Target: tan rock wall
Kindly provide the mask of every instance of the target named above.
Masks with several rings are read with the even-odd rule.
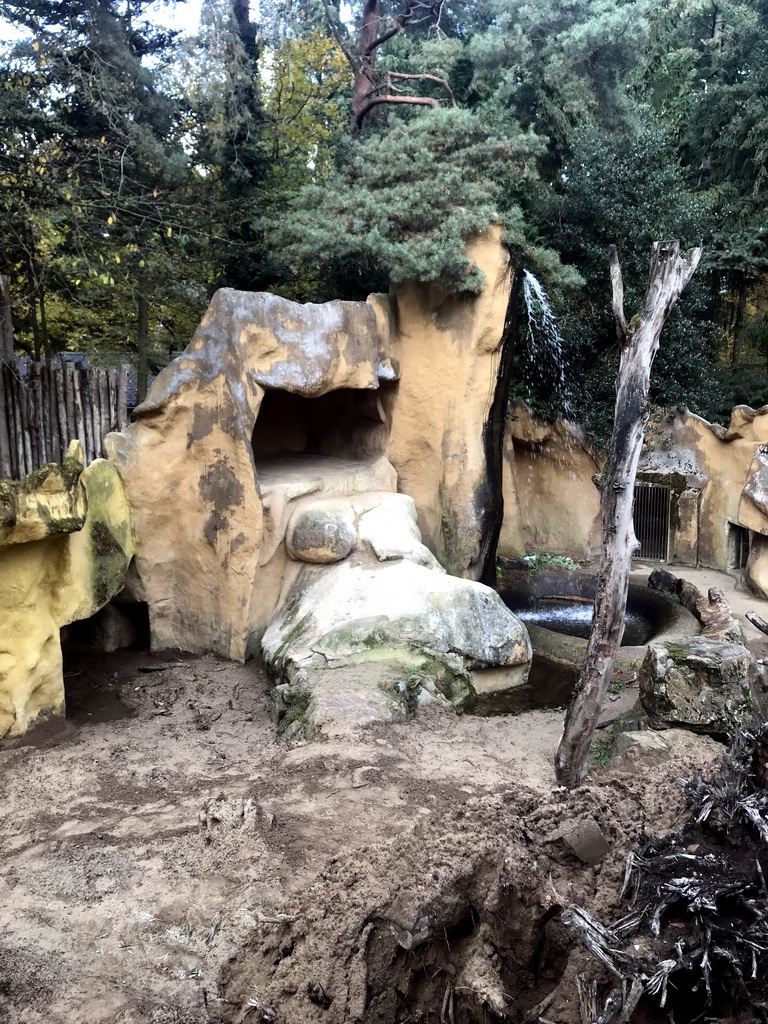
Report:
[[[485,274],[486,284],[483,294],[451,296],[431,286],[412,283],[395,288],[387,303],[378,298],[380,319],[391,336],[389,349],[400,376],[392,408],[392,427],[387,454],[398,474],[398,489],[414,498],[418,512],[418,523],[424,541],[450,573],[478,580],[483,571],[496,503],[490,481],[487,438],[499,374],[506,318],[514,281],[508,253],[500,244],[498,231],[491,231],[468,247],[467,254]]]
[[[670,559],[685,564],[695,564],[725,570],[733,564],[733,526],[745,525],[740,510],[742,491],[756,450],[768,437],[768,407],[757,411],[739,405],[733,411],[728,428],[717,427],[689,412],[658,418],[656,431],[645,434],[652,440],[642,457],[639,469],[646,479],[669,483],[672,488],[672,523]]]
[[[753,461],[762,444],[768,442],[768,407],[756,411],[744,406],[735,407],[728,428],[720,428],[690,413],[655,413],[646,432],[646,443],[638,470],[638,479],[665,484],[671,487],[670,561],[727,570],[733,564],[734,528],[740,526],[768,534],[768,501],[765,481],[768,471]],[[599,495],[590,478],[600,469],[601,459],[562,423],[545,424],[533,417],[523,404],[512,409],[507,438],[508,463],[505,476],[505,516],[500,548],[517,554],[524,550],[557,552],[580,558],[595,558],[600,551]],[[748,574],[768,576],[754,550]]]
[[[517,402],[510,410],[507,423],[504,486],[504,518],[499,547],[501,553],[518,555],[528,552],[552,552],[578,559],[591,559],[600,552],[600,495],[592,477],[601,471],[603,461],[576,427],[570,427],[560,421],[550,425],[533,415],[524,402]]]
[[[23,531],[31,539],[21,542],[12,535],[0,544],[0,735],[21,735],[41,711],[63,712],[64,700],[60,627],[91,616],[121,589],[125,573],[135,548],[129,509],[121,480],[112,465],[101,459],[85,468],[46,466],[15,486],[24,497]],[[74,508],[82,512],[82,518],[67,518],[60,511]],[[37,508],[37,524],[30,512]],[[71,532],[63,530],[68,519]]]

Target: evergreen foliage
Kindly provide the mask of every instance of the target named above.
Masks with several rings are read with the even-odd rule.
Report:
[[[522,135],[501,141],[470,111],[458,109],[433,110],[408,117],[390,116],[386,130],[371,132],[361,140],[350,140],[342,149],[341,167],[320,184],[304,187],[295,201],[293,214],[283,218],[276,227],[275,242],[289,262],[329,296],[345,280],[363,296],[375,285],[380,288],[410,280],[426,281],[451,291],[479,292],[484,284],[480,271],[464,256],[464,242],[494,223],[518,224],[520,211],[501,208],[501,182],[506,174],[521,173],[536,151],[536,137]]]
[[[571,408],[600,439],[610,418],[616,355],[605,247],[619,246],[631,311],[644,290],[650,244],[663,236],[706,246],[705,261],[665,331],[652,382],[653,400],[721,419],[732,402],[762,403],[767,395],[768,310],[752,305],[767,275],[768,4],[762,0],[713,5],[696,0],[472,0],[356,0],[349,8],[332,0],[268,0],[252,22],[245,0],[204,0],[199,32],[186,39],[146,22],[142,0],[0,0],[0,12],[17,40],[3,45],[0,103],[0,272],[10,279],[17,349],[42,354],[66,348],[153,365],[186,343],[212,291],[219,285],[274,290],[298,299],[358,298],[414,277],[448,290],[478,292],[482,276],[463,254],[466,241],[493,223],[503,223],[514,259],[544,280],[561,318]],[[539,361],[522,334],[515,391],[548,416],[563,410],[558,368]],[[357,124],[349,113],[365,104],[366,73],[375,104]],[[363,50],[373,30],[376,53]]]

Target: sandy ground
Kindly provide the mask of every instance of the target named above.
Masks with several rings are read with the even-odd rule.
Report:
[[[322,742],[288,744],[276,739],[269,715],[269,686],[261,668],[202,657],[124,652],[108,656],[81,656],[66,669],[68,719],[50,719],[0,748],[3,819],[0,915],[0,1021],[18,1024],[186,1024],[280,1021],[284,1024],[391,1024],[412,1021],[472,1024],[477,1021],[578,1023],[575,974],[596,967],[559,923],[558,907],[572,899],[609,916],[619,910],[618,894],[627,853],[643,834],[671,828],[682,814],[676,778],[709,767],[723,750],[713,740],[686,736],[669,763],[597,765],[589,783],[570,795],[556,786],[551,762],[562,726],[562,709],[483,719],[427,707],[413,721]],[[601,827],[611,851],[594,867],[576,858],[563,836],[587,820]],[[602,719],[608,723],[637,698],[632,688],[610,696]],[[744,594],[745,608],[729,594],[738,612],[761,604]]]
[[[0,1019],[17,1024],[161,1024],[251,1020],[310,1022],[449,1020],[441,1002],[465,999],[464,1021],[487,1019],[473,1014],[475,1005],[529,1007],[555,988],[568,963],[568,941],[546,931],[553,885],[592,900],[601,883],[614,901],[626,851],[645,829],[669,823],[680,803],[673,778],[698,760],[694,749],[684,765],[668,765],[651,785],[626,775],[599,776],[572,797],[556,788],[551,764],[563,713],[535,712],[514,717],[479,718],[428,708],[413,721],[323,743],[289,745],[276,740],[268,712],[268,685],[261,670],[204,657],[125,653],[82,659],[67,679],[70,718],[46,722],[1,749],[3,809],[0,927]],[[614,849],[601,866],[585,867],[564,848],[557,830],[586,811],[599,820]],[[429,938],[416,953],[404,951],[425,928]],[[422,982],[428,949],[433,984]],[[567,997],[560,1015],[546,1019],[571,1021]]]

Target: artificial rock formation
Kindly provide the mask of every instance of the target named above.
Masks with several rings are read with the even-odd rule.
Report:
[[[276,682],[276,716],[280,730],[288,734],[310,736],[382,721],[402,720],[419,704],[442,697],[460,711],[472,704],[478,694],[524,686],[532,652],[526,631],[490,587],[446,574],[419,538],[414,501],[405,495],[363,493],[343,498],[304,500],[294,514],[292,523],[322,523],[323,550],[337,552],[340,539],[352,554],[337,564],[318,564],[316,545],[310,544],[286,600],[264,635],[262,646],[266,667]],[[348,545],[350,527],[357,532]],[[303,554],[293,546],[293,559]]]
[[[310,534],[292,527],[293,549],[286,547],[285,534],[296,504],[305,498],[398,490],[413,497],[425,545],[455,574],[477,579],[491,560],[500,517],[500,469],[495,459],[506,392],[505,327],[515,277],[497,231],[490,232],[467,249],[487,278],[483,295],[453,297],[425,285],[410,285],[368,301],[301,305],[272,295],[219,290],[187,350],[159,375],[129,428],[106,439],[108,455],[123,475],[136,524],[137,568],[149,608],[152,646],[214,651],[238,659],[254,652],[265,629],[287,596],[297,571],[295,557],[313,548],[320,562],[339,556],[346,543],[337,535],[335,550],[325,549],[319,522]]]
[[[392,427],[387,454],[398,474],[399,489],[415,498],[419,524],[424,541],[450,573],[479,580],[492,561],[502,518],[502,444],[512,350],[508,321],[515,284],[515,274],[509,256],[499,242],[500,231],[495,228],[467,247],[467,255],[486,275],[483,294],[450,296],[435,287],[413,283],[399,286],[388,296],[373,297],[393,361],[399,369],[399,383],[393,400]]]
[[[112,465],[100,459],[83,470],[80,442],[73,442],[63,466],[47,465],[20,482],[1,482],[2,510],[0,521],[0,712],[0,735],[21,735],[42,710],[61,713],[65,702],[59,629],[66,624],[90,617],[120,590],[134,549],[131,519],[122,484]]]
[[[107,450],[123,475],[137,526],[137,567],[149,608],[153,648],[178,647],[188,650],[212,650],[235,659],[244,658],[250,632],[269,621],[279,593],[263,594],[259,580],[264,543],[275,515],[265,507],[258,480],[254,450],[254,427],[266,393],[287,391],[291,397],[317,398],[337,389],[373,391],[394,372],[382,355],[373,310],[364,303],[337,302],[303,306],[275,296],[223,289],[217,292],[188,349],[158,375],[145,402],[135,410],[137,421],[123,433],[107,436]],[[298,406],[286,421],[271,424],[276,450],[263,453],[263,463],[271,462],[282,447],[301,450],[312,427],[301,420]],[[375,464],[376,452],[366,451],[332,482],[340,488],[367,489],[384,484]],[[323,488],[324,470],[316,465],[287,484],[289,495]],[[313,452],[322,463],[328,452]]]
[[[578,425],[560,421],[547,423],[535,416],[524,402],[516,401],[508,413],[504,467],[504,518],[499,544],[501,552],[513,554],[542,551],[559,553],[578,559],[590,559],[600,550],[600,493],[593,479],[602,469],[604,458],[595,451]]]
[[[669,560],[680,564],[699,565],[723,570],[738,566],[739,532],[749,529],[755,532],[746,578],[758,592],[768,597],[768,504],[766,494],[768,456],[761,450],[768,441],[768,407],[756,410],[743,406],[734,407],[727,429],[687,412],[656,411],[651,417],[638,470],[638,481],[663,485],[670,488]],[[592,559],[598,545],[599,492],[592,482],[603,461],[586,443],[577,427],[560,421],[548,425],[533,415],[519,402],[511,409],[506,439],[508,458],[504,485],[505,513],[500,548],[518,553],[525,550],[562,552],[578,559]]]
[[[768,598],[768,445],[762,444],[757,449],[748,471],[739,506],[739,522],[746,528],[754,532],[745,573],[747,582],[754,591],[763,598]]]

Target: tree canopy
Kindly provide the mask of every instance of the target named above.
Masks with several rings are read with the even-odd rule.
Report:
[[[297,299],[358,298],[412,277],[452,291],[478,291],[482,276],[464,255],[464,242],[493,223],[502,224],[514,260],[541,277],[561,318],[573,412],[588,423],[597,439],[605,432],[617,351],[608,302],[607,245],[619,246],[630,303],[642,293],[649,242],[663,236],[706,246],[702,272],[674,314],[653,373],[652,398],[718,419],[734,401],[761,402],[768,393],[768,310],[763,309],[768,261],[766,141],[768,137],[768,2],[702,0],[531,0],[356,0],[350,6],[327,0],[262,3],[257,21],[246,0],[204,0],[199,30],[186,36],[149,21],[144,0],[0,0],[0,15],[12,31],[2,49],[0,181],[0,292],[10,295],[16,349],[43,357],[65,348],[103,359],[132,358],[144,375],[186,343],[212,291],[220,285],[271,290]],[[523,331],[514,390],[547,416],[563,408],[563,396],[535,363]]]

